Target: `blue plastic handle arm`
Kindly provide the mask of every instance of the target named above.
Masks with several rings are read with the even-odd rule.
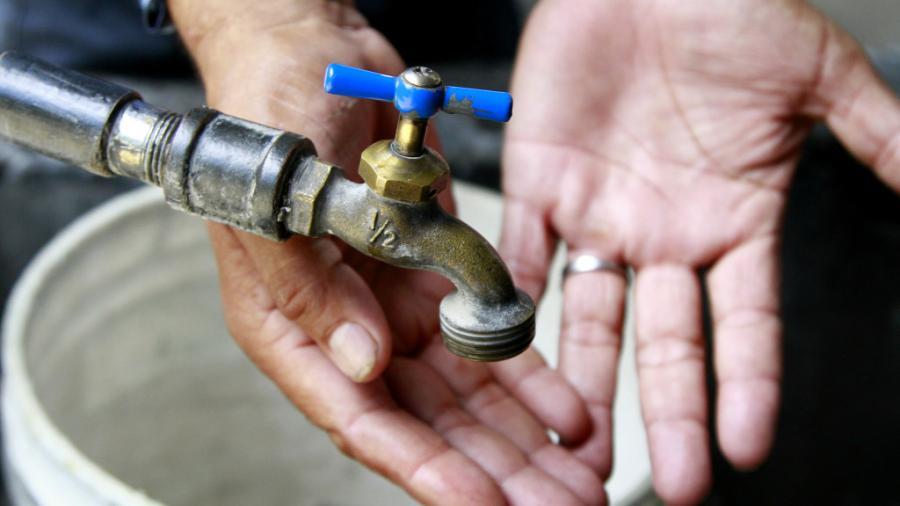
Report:
[[[340,64],[330,64],[325,71],[324,90],[331,94],[390,102],[402,113],[415,113],[417,116],[427,118],[435,114],[439,109],[452,114],[465,114],[492,121],[505,122],[510,119],[512,112],[512,98],[509,93],[471,88],[449,86],[432,89],[411,87],[403,79]]]
[[[330,94],[390,102],[394,100],[395,90],[397,78],[395,77],[345,65],[332,63],[326,69],[324,87],[325,91]]]
[[[467,114],[483,119],[499,122],[507,122],[511,118],[513,101],[511,94],[504,92],[451,86],[445,88],[442,110],[452,114]]]

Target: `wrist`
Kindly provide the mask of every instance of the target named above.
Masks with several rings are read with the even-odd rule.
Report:
[[[354,30],[367,26],[366,19],[352,7],[352,1],[322,0],[269,0],[250,2],[246,0],[218,0],[214,2],[198,2],[194,0],[169,0],[169,6],[177,28],[203,79],[209,100],[231,91],[257,76],[265,77],[259,80],[275,87],[279,86],[279,75],[295,80],[307,73],[303,70],[308,67],[315,69],[315,81],[321,81],[320,74],[332,59],[342,54],[345,59],[359,50],[351,35]]]
[[[353,8],[353,0],[271,0],[259,1],[237,0],[217,0],[213,2],[198,2],[194,0],[168,0],[168,7],[177,29],[187,49],[202,68],[206,60],[215,59],[221,56],[240,55],[241,49],[253,44],[277,31],[283,35],[295,28],[301,28],[306,24],[314,25],[320,23],[337,26],[366,26],[366,20]]]

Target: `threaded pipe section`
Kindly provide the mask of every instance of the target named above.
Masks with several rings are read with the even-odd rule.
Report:
[[[496,361],[508,359],[521,353],[529,347],[535,335],[535,305],[527,294],[517,289],[515,297],[501,304],[487,304],[475,299],[467,299],[456,292],[445,297],[440,306],[440,328],[445,346],[455,354],[471,360],[480,361]]]
[[[530,345],[535,335],[535,319],[533,313],[524,322],[509,328],[499,328],[494,331],[475,331],[458,327],[441,314],[440,325],[443,342],[448,349],[455,354],[474,361],[500,361],[516,356],[526,350]]]
[[[145,170],[146,180],[157,186],[160,185],[162,167],[173,136],[177,129],[182,119],[182,115],[175,113],[168,112],[161,115],[154,125],[145,148]]]

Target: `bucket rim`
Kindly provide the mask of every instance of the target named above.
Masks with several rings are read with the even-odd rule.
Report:
[[[70,252],[89,242],[111,224],[128,216],[162,204],[164,200],[159,189],[153,187],[136,189],[115,197],[80,216],[49,241],[28,264],[14,285],[4,310],[2,323],[3,375],[3,430],[7,441],[6,454],[10,455],[10,417],[20,416],[22,432],[16,435],[30,439],[29,446],[33,447],[37,441],[47,450],[43,453],[62,471],[73,476],[75,481],[89,491],[116,504],[133,504],[137,506],[164,506],[141,491],[129,486],[95,463],[80,451],[53,422],[37,398],[30,378],[24,350],[25,335],[31,318],[35,310],[37,297],[45,286],[50,275],[65,263]],[[27,457],[17,459],[17,470],[21,479],[29,475]],[[7,457],[7,466],[12,462]]]

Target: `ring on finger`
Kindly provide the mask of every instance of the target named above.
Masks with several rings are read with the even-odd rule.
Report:
[[[581,254],[569,260],[565,265],[563,271],[563,282],[571,275],[594,272],[609,272],[620,275],[627,281],[629,280],[629,270],[625,265],[589,254]]]

